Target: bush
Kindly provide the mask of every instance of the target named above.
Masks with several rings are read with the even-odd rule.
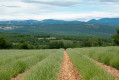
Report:
[[[1,37],[0,38],[0,49],[7,49],[11,47],[13,45],[9,43],[8,42],[5,38]]]
[[[119,45],[119,27],[117,30],[117,34],[116,34],[112,36],[114,43],[114,45]]]
[[[51,49],[55,49],[64,48],[64,43],[60,41],[58,42],[51,42],[49,45],[50,50]]]

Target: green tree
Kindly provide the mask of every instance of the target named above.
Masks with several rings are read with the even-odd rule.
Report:
[[[22,43],[20,47],[23,49],[29,49],[29,45],[27,43],[23,43],[23,45]]]
[[[20,49],[33,49],[33,46],[29,44],[23,40],[20,40],[19,44],[18,45]]]
[[[99,38],[97,42],[99,46],[102,46],[103,44],[102,40],[100,39]]]
[[[49,45],[50,50],[51,49],[55,49],[64,48],[64,43],[60,41],[58,42],[51,42]]]
[[[0,49],[6,49],[11,47],[11,44],[9,43],[8,42],[5,38],[1,37],[0,38]]]
[[[112,36],[114,43],[114,45],[119,45],[119,28],[116,30],[117,32],[118,33]]]
[[[83,41],[82,42],[82,46],[85,47],[91,47],[92,46],[92,42],[88,39]]]

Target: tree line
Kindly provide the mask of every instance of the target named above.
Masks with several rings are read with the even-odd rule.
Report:
[[[6,39],[7,38],[1,37],[0,38],[0,49],[53,49],[66,48],[64,49],[69,48],[84,47],[88,47],[103,46],[114,46],[112,45],[118,46],[119,44],[119,29],[115,30],[118,32],[110,38],[112,38],[112,42],[111,40],[108,40],[103,38],[89,37],[85,38],[87,37],[78,38],[80,37],[68,36],[54,36],[56,37],[55,41],[50,42],[50,40],[49,39],[45,39],[49,37],[51,36],[47,35],[42,35],[44,36],[35,35],[35,38],[34,36],[32,37],[28,35],[27,34],[27,38],[25,34],[25,40],[19,40],[21,41],[14,43],[16,42],[12,42],[13,40],[11,42]],[[60,39],[70,40],[74,43],[65,43],[62,41],[56,41],[58,40],[62,40]],[[36,38],[40,37],[45,38],[43,39],[39,40]],[[24,35],[19,35],[20,38],[24,37]],[[34,38],[34,40],[31,39],[29,38]],[[29,39],[31,40],[29,41],[28,41]]]

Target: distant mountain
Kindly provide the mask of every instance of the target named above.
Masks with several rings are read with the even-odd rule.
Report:
[[[119,27],[119,18],[103,18],[98,20],[94,19],[93,19],[87,22],[90,23],[99,24],[112,26],[117,27]]]
[[[5,25],[27,25],[40,24],[40,22],[36,20],[12,20],[8,21],[0,21],[0,24]]]
[[[94,19],[93,19],[87,22],[93,22],[106,23],[110,23],[115,22],[119,22],[119,18],[103,18],[98,20]]]
[[[105,18],[97,20],[93,19],[87,22],[75,21],[68,21],[60,20],[48,19],[40,21],[36,20],[24,20],[20,21],[22,20],[17,21],[19,20],[9,21],[0,21],[0,32],[9,32],[13,33],[11,32],[18,33],[23,33],[40,34],[52,34],[69,35],[75,35],[79,36],[80,34],[80,36],[84,35],[89,36],[110,36],[116,33],[116,31],[115,31],[118,26],[119,28],[119,18]]]
[[[107,24],[105,23],[110,24],[115,23],[119,23],[119,18],[103,18],[98,20],[94,19],[87,21],[89,22],[75,21],[70,21],[58,20],[50,19],[46,19],[41,21],[35,20],[16,20],[4,21],[0,21],[0,24],[5,24],[18,25],[32,25],[45,24],[73,24],[86,23],[94,23]]]
[[[84,22],[78,21],[70,21],[58,20],[50,19],[46,19],[44,20],[40,23],[45,24],[77,24],[82,23]]]
[[[50,19],[46,19],[41,21],[35,20],[18,20],[14,21],[16,20],[12,21],[0,21],[0,24],[9,25],[33,25],[46,24],[78,24],[83,22],[79,21],[70,21],[58,20]]]
[[[22,25],[20,26],[25,25],[33,25],[46,24],[85,24],[83,23],[87,24],[91,24],[89,23],[94,24],[98,24],[111,26],[115,27],[119,27],[119,18],[103,18],[98,20],[94,19],[87,21],[89,22],[75,21],[67,21],[61,20],[47,19],[41,21],[35,20],[16,20],[4,21],[0,21],[0,25]]]
[[[68,35],[83,36],[103,36],[108,37],[116,33],[115,29],[116,29],[115,27],[107,26],[105,26],[97,24],[40,24],[38,25],[29,25],[25,26],[27,25],[19,26],[7,26],[1,27],[0,32],[4,32],[17,33],[23,33],[38,34],[51,34],[56,35],[54,34],[63,35]]]

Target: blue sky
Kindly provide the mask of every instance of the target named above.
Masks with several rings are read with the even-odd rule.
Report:
[[[25,20],[32,19],[36,20],[51,19],[66,20],[71,21],[69,20],[74,20],[87,21],[91,19],[109,18],[115,18],[119,17],[119,0],[0,0],[0,20]]]

